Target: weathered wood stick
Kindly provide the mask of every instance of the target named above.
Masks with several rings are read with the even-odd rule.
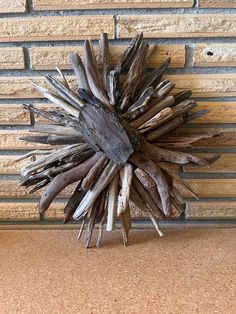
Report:
[[[30,194],[35,193],[37,191],[41,189],[47,185],[50,181],[49,179],[44,179],[46,180],[41,181],[36,184],[35,185],[35,186],[27,192]]]
[[[114,163],[115,162],[109,161],[108,165],[107,165],[98,179],[93,186],[86,194],[84,198],[78,207],[76,211],[73,216],[74,220],[79,220],[81,216],[88,212],[89,209],[91,208],[98,196],[105,187],[109,184],[111,180],[114,176],[119,170],[121,166]]]
[[[81,238],[84,228],[86,220],[86,216],[85,216],[82,221],[81,224],[79,232],[77,239],[79,240]]]
[[[122,212],[119,217],[121,221],[122,229],[122,231],[123,243],[125,247],[128,243],[128,238],[129,232],[131,228],[131,218],[129,204],[126,207],[125,211]]]
[[[108,37],[107,33],[101,33],[100,40],[99,42],[100,46],[102,61],[102,78],[104,89],[107,93],[108,89],[108,76],[110,68],[110,55],[109,50]]]
[[[65,101],[69,103],[75,107],[76,109],[80,110],[84,107],[85,103],[71,90],[67,88],[66,87],[63,83],[56,78],[50,75],[46,75],[46,79],[48,84],[53,87],[54,91]]]
[[[161,201],[159,196],[158,205],[155,201],[152,196],[150,192],[151,189],[150,188],[146,188],[136,175],[134,175],[133,178],[132,185],[135,189],[142,197],[144,202],[150,207],[157,217],[161,219],[165,217],[164,216],[161,210],[162,206]],[[156,189],[155,193],[158,194],[156,185],[155,183],[155,188],[154,186],[153,190]],[[152,194],[154,194],[153,192]]]
[[[130,46],[125,50],[121,57],[119,62],[118,63],[115,68],[115,72],[119,74],[119,75],[128,70],[138,50],[143,38],[143,34],[141,33],[142,34],[137,34],[133,39]]]
[[[61,70],[60,70],[57,66],[56,69],[59,74],[62,81],[65,86],[65,87],[69,89],[70,88],[67,80],[65,76]]]
[[[159,127],[153,131],[149,133],[148,133],[144,136],[151,142],[155,141],[162,136],[170,132],[175,129],[179,126],[184,123],[184,119],[182,115],[179,115],[179,116]]]
[[[76,167],[72,168],[72,169],[62,173],[58,175],[54,178],[43,192],[40,200],[39,205],[40,211],[41,213],[46,211],[54,199],[66,186],[82,179],[86,176],[91,167],[97,162],[102,154],[101,152],[96,152],[92,157],[88,159],[84,162]]]
[[[120,171],[121,189],[118,197],[117,210],[117,216],[119,217],[126,209],[128,205],[129,201],[130,189],[132,181],[133,171],[133,167],[131,164],[127,163],[122,167]]]
[[[136,98],[137,99],[147,87],[153,86],[155,88],[158,83],[159,83],[164,72],[169,65],[171,60],[171,58],[168,58],[157,68],[151,71],[150,72],[140,83],[137,89]]]
[[[165,108],[170,107],[171,107],[174,101],[174,97],[172,96],[168,96],[159,102],[154,106],[152,107],[142,115],[138,118],[130,123],[131,127],[133,128],[137,128],[143,124],[150,119],[159,112]]]
[[[73,53],[69,54],[69,61],[76,75],[78,83],[78,87],[85,90],[89,93],[91,93],[91,91],[88,82],[85,69],[81,59],[76,53]]]
[[[28,175],[37,170],[44,167],[49,164],[58,160],[62,160],[64,158],[76,153],[78,153],[82,154],[87,151],[92,151],[87,144],[76,144],[72,145],[69,145],[60,149],[58,149],[43,157],[36,160],[32,163],[23,167],[21,171],[21,175],[24,176]]]
[[[77,130],[68,126],[69,127],[66,127],[58,125],[42,124],[41,122],[40,124],[36,123],[33,128],[29,128],[29,132],[47,133],[61,135],[73,136],[80,137],[82,140],[82,134]]]
[[[96,222],[98,225],[98,232],[97,236],[96,247],[99,247],[100,245],[103,232],[103,228],[105,221],[106,216],[107,218],[107,199],[106,201],[107,193],[107,189],[105,188],[101,194],[102,194],[101,197],[100,205],[99,214],[97,218]]]
[[[192,93],[192,91],[190,90],[186,90],[182,91],[174,95],[175,101],[173,105],[174,106],[178,105],[181,102],[191,97]]]
[[[108,159],[103,153],[100,158],[89,171],[87,175],[83,180],[81,185],[81,189],[85,191],[89,190],[96,181],[99,176],[107,164],[108,163]]]
[[[164,218],[164,217],[162,213],[162,206],[160,196],[157,190],[156,184],[154,181],[146,172],[139,168],[137,168],[134,172],[138,179],[149,193],[150,193],[151,197],[154,201],[158,208],[157,212],[161,215],[160,218]],[[152,207],[150,203],[149,205],[151,207]]]
[[[209,112],[209,110],[201,110],[196,112],[195,112],[187,115],[185,118],[185,122],[189,122],[200,117],[202,117],[208,114]]]
[[[149,174],[150,177],[155,181],[162,203],[162,209],[166,216],[169,216],[170,210],[171,212],[170,201],[170,193],[168,184],[164,175],[161,169],[150,159],[144,155],[138,152],[135,152],[130,156],[129,161]]]
[[[165,123],[168,120],[174,115],[173,110],[169,107],[167,107],[155,115],[149,120],[143,124],[138,128],[139,132],[139,133],[143,134],[149,132],[154,129]]]
[[[58,106],[63,109],[70,114],[75,117],[77,117],[79,116],[79,112],[78,108],[76,108],[62,99],[62,98],[50,92],[45,88],[37,84],[32,82],[32,86],[42,94],[43,94],[43,96],[49,100],[53,103],[54,103]]]
[[[20,161],[28,158],[33,156],[42,155],[47,155],[53,153],[51,152],[55,152],[55,150],[51,149],[49,150],[34,150],[19,157],[12,161],[14,163],[16,163]]]
[[[119,176],[118,174],[114,176],[110,183],[108,187],[108,200],[107,207],[108,211],[107,218],[107,224],[106,229],[107,231],[111,231],[113,230],[115,225],[115,221],[117,210],[118,193],[119,181]]]
[[[130,120],[133,120],[137,118],[145,112],[151,107],[149,102],[154,93],[154,91],[153,87],[149,87],[142,93],[138,99],[127,111],[123,116],[123,118]]]
[[[131,190],[131,199],[134,204],[139,208],[145,212],[149,217],[153,223],[156,230],[160,236],[163,236],[163,234],[155,217],[152,211],[145,203],[140,195],[135,189],[132,185]]]
[[[69,145],[81,143],[84,143],[83,139],[82,139],[79,137],[74,137],[59,135],[52,135],[54,134],[47,136],[27,136],[19,137],[20,140],[22,140],[30,142],[46,144],[55,145]]]
[[[187,164],[191,162],[200,165],[205,166],[209,163],[205,160],[187,153],[174,151],[163,149],[147,142],[147,141],[143,140],[142,143],[141,150],[143,153],[154,161],[157,162],[163,161],[173,163],[180,165],[182,165]]]
[[[95,56],[92,51],[91,46],[88,40],[86,40],[84,44],[84,60],[85,68],[89,85],[91,90],[95,97],[97,97],[104,105],[108,110],[113,111],[113,108],[109,102],[108,98],[103,88],[103,87],[99,71],[98,72],[98,67]]]
[[[90,244],[93,231],[96,221],[96,220],[99,210],[100,197],[98,197],[94,204],[92,209],[91,212],[84,235],[83,241],[85,248],[88,248]]]
[[[108,94],[110,101],[111,105],[116,107],[118,103],[119,97],[120,99],[120,94],[119,81],[117,72],[114,71],[116,70],[111,70],[108,76],[108,84],[107,88]]]
[[[81,181],[80,181],[73,193],[68,201],[64,210],[65,216],[64,220],[64,224],[70,221],[71,220],[74,213],[79,204],[82,200],[85,194],[85,192],[83,191],[81,191]]]

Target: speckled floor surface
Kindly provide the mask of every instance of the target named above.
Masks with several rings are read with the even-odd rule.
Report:
[[[98,249],[85,250],[76,238],[77,232],[73,230],[65,231],[0,231],[0,314],[22,313],[27,314],[82,313],[182,313],[202,313],[206,314],[219,313],[229,314],[235,313],[236,307],[236,229],[196,229],[192,230],[166,230],[164,238],[159,238],[153,230],[140,230],[132,231],[130,235],[130,245],[126,248],[122,247],[120,232],[104,235],[103,245]]]

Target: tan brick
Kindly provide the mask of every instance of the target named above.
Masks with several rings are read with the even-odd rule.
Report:
[[[234,0],[200,0],[200,7],[211,8],[236,8],[236,1]]]
[[[20,169],[25,166],[29,163],[33,161],[33,159],[31,158],[25,159],[16,163],[15,160],[20,156],[18,155],[10,155],[12,156],[5,155],[1,155],[0,158],[0,174],[20,174]]]
[[[193,0],[128,0],[130,1],[124,0],[86,0],[88,1],[82,0],[69,0],[71,1],[65,0],[34,0],[34,10],[59,10],[82,9],[101,9],[124,8],[154,8],[177,7],[193,7]]]
[[[236,197],[236,179],[185,179],[185,180],[197,194],[200,197]],[[182,194],[186,197],[192,197],[192,195],[187,191],[186,191],[181,187],[178,188],[182,191]]]
[[[50,41],[59,40],[75,40],[91,38],[91,39],[95,39],[99,37],[101,32],[103,31],[108,33],[109,37],[113,38],[114,34],[114,21],[112,16],[102,16],[73,16],[61,17],[57,16],[49,17],[15,18],[0,18],[0,25],[1,32],[0,37],[0,41],[4,42],[21,41],[43,41],[52,40]]]
[[[234,154],[222,154],[220,158],[216,161],[209,167],[200,166],[196,167],[196,166],[187,165],[183,167],[184,172],[191,172],[196,173],[194,172],[200,173],[198,172],[211,173],[235,173],[236,171],[236,155]],[[205,154],[202,153],[198,154],[193,154],[197,156],[198,156],[202,158],[212,156],[212,154]]]
[[[235,219],[236,217],[236,203],[234,202],[227,202],[223,201],[225,202],[188,202],[186,210],[186,218],[189,219],[205,219],[209,218],[213,219]]]
[[[23,106],[20,104],[0,104],[0,125],[29,125],[30,121],[29,112],[23,109]],[[36,104],[33,106],[39,108],[47,110],[51,109],[55,106],[45,103],[39,103],[41,104]],[[44,122],[47,120],[42,118],[41,117],[35,116],[36,121],[39,122]]]
[[[25,12],[26,10],[26,0],[0,0],[0,13]]]
[[[38,208],[38,205],[34,203],[0,203],[0,220],[3,221],[31,221],[40,220],[40,216]]]
[[[164,15],[129,15],[119,16],[118,21],[118,36],[121,38],[128,38],[133,37],[136,33],[143,32],[146,38],[158,38],[203,37],[236,37],[236,15],[210,14],[204,14],[190,15],[186,14],[182,15],[177,14],[169,15],[162,14]]]
[[[30,48],[30,52],[31,68],[36,70],[47,69],[55,69],[55,66],[57,66],[61,69],[72,69],[68,61],[68,57],[69,53],[75,52],[79,54],[83,61],[83,47],[79,46],[63,46],[61,47],[57,46],[55,47],[34,47]],[[168,57],[171,57],[172,59],[170,67],[184,67],[185,61],[185,45],[159,45],[155,50],[151,57],[149,59],[147,65],[149,67],[155,67],[159,65]],[[113,66],[117,63],[121,56],[127,46],[122,45],[110,45],[111,62]],[[98,59],[99,65],[101,62],[100,50],[98,46],[95,46],[95,52]]]
[[[20,46],[19,48],[15,47],[13,48],[0,48],[0,69],[24,69],[25,65],[24,60],[24,55],[23,50]]]
[[[183,90],[184,89],[192,89],[194,97],[221,97],[236,96],[236,74],[232,73],[225,74],[193,74],[171,75],[165,75],[164,78],[168,79],[174,82],[177,85],[173,91],[175,93]],[[9,98],[13,99],[18,98],[40,98],[43,96],[34,90],[31,85],[30,80],[35,82],[39,84],[45,84],[45,79],[42,77],[0,77],[0,99],[5,99]],[[73,76],[67,76],[68,80],[73,89],[76,87],[76,78]]]
[[[26,131],[16,130],[1,130],[0,133],[0,150],[15,150],[30,149],[28,150],[35,149],[44,149],[51,148],[51,145],[37,144],[23,141],[19,139],[19,138],[23,136],[36,135],[40,135],[36,133],[30,133]]]
[[[236,44],[227,44],[223,43],[225,44],[197,44],[194,50],[194,65],[197,66],[205,67],[214,66],[221,67],[232,66],[236,66]]]
[[[207,115],[191,121],[191,123],[235,123],[236,119],[236,109],[235,102],[198,102],[198,106],[191,112],[195,112],[201,110],[208,110],[209,112]]]

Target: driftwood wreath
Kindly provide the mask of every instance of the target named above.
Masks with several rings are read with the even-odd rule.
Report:
[[[69,185],[73,183],[78,184],[65,207],[65,223],[73,219],[81,222],[80,237],[84,230],[84,246],[89,247],[94,226],[98,225],[97,247],[100,242],[104,223],[108,232],[113,230],[116,218],[121,219],[123,242],[127,244],[129,231],[131,227],[131,218],[129,204],[130,200],[142,211],[148,215],[160,236],[163,236],[157,220],[173,216],[173,212],[182,213],[184,205],[184,200],[176,186],[176,182],[196,197],[195,193],[189,186],[166,167],[166,163],[181,165],[191,164],[208,166],[220,156],[214,155],[205,160],[176,149],[190,147],[195,142],[201,139],[210,138],[218,134],[194,134],[186,136],[173,136],[173,131],[184,123],[206,114],[205,110],[192,113],[191,109],[198,105],[190,98],[192,91],[186,90],[177,94],[169,95],[175,84],[161,77],[171,61],[168,59],[156,69],[150,70],[146,69],[146,62],[154,50],[149,51],[149,44],[143,40],[142,34],[135,37],[115,67],[111,70],[107,35],[103,33],[100,40],[100,49],[102,64],[99,68],[91,41],[86,40],[84,44],[84,63],[77,54],[70,54],[69,59],[78,81],[78,89],[73,91],[59,69],[60,79],[47,75],[46,80],[51,90],[33,83],[34,87],[46,98],[56,105],[55,110],[43,110],[30,105],[23,105],[30,112],[31,122],[30,132],[38,132],[46,134],[41,136],[28,136],[21,139],[28,141],[61,146],[54,149],[43,151],[34,151],[24,156],[23,159],[33,155],[43,155],[21,170],[22,178],[20,185],[30,188],[29,193],[44,188],[39,204],[40,213],[45,212],[58,194]],[[35,123],[34,115],[40,116],[51,122],[47,124]]]

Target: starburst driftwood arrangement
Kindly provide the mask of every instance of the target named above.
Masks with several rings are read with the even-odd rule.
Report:
[[[130,200],[142,211],[148,215],[160,236],[162,235],[157,221],[183,211],[184,201],[177,187],[181,185],[195,197],[197,196],[190,187],[167,167],[167,163],[179,165],[193,164],[203,166],[207,166],[219,157],[215,155],[207,159],[202,159],[184,152],[177,151],[178,148],[187,148],[200,139],[216,136],[216,134],[195,134],[184,136],[173,136],[174,130],[186,122],[204,115],[206,111],[190,112],[196,105],[196,101],[189,99],[192,91],[186,90],[177,94],[169,95],[175,84],[161,77],[171,61],[168,59],[156,69],[148,70],[145,64],[153,51],[143,39],[142,34],[136,36],[123,54],[115,67],[111,68],[107,35],[103,33],[100,40],[100,50],[101,64],[98,64],[91,41],[86,40],[84,44],[84,63],[77,54],[70,54],[69,59],[77,78],[78,88],[72,90],[68,82],[59,69],[60,79],[47,75],[46,79],[49,89],[33,83],[34,87],[46,98],[57,106],[52,110],[43,110],[30,105],[23,105],[30,112],[31,122],[30,132],[45,133],[41,136],[28,136],[21,139],[27,141],[55,145],[55,149],[42,151],[34,151],[24,156],[43,155],[21,170],[22,178],[20,184],[30,189],[30,194],[44,187],[39,204],[40,213],[44,213],[58,194],[73,182],[77,184],[64,209],[65,223],[73,219],[81,222],[80,236],[84,231],[84,245],[89,247],[94,226],[98,226],[97,246],[100,242],[104,223],[108,232],[114,229],[116,219],[120,219],[124,245],[128,240],[128,234],[131,227]],[[34,115],[40,116],[49,121],[47,124],[35,123]]]

